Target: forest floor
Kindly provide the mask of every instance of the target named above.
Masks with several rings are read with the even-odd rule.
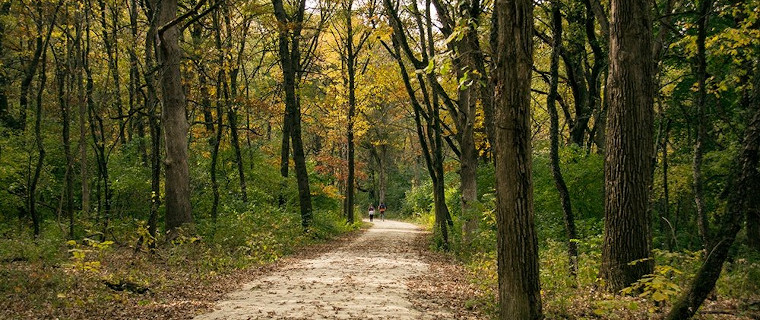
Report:
[[[487,318],[472,299],[484,295],[468,277],[469,272],[450,255],[430,250],[431,234],[412,224],[387,220],[364,224],[364,228],[327,241],[292,248],[291,253],[272,262],[255,263],[235,261],[244,257],[221,255],[198,242],[192,242],[181,245],[160,247],[155,253],[137,252],[129,245],[120,245],[102,249],[77,244],[74,248],[84,254],[77,260],[56,240],[29,246],[12,239],[0,243],[0,261],[0,319],[193,319],[312,319],[317,318],[470,319]]]
[[[212,319],[472,319],[485,318],[476,310],[467,309],[467,298],[473,296],[476,290],[465,277],[466,272],[450,258],[427,250],[429,234],[412,224],[388,220],[384,221],[376,220],[371,228],[352,241],[344,241],[341,245],[314,257],[306,258],[291,258],[280,267],[246,284],[239,290],[231,293],[214,307],[212,312],[200,315],[194,319]]]

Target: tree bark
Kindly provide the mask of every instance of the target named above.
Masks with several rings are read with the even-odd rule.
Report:
[[[653,71],[651,41],[652,36],[648,2],[632,0],[611,0],[610,41],[609,55],[610,67],[607,87],[609,100],[609,108],[607,118],[607,130],[605,166],[605,225],[600,275],[607,290],[616,292],[630,285],[645,275],[653,272],[654,262],[651,255],[651,228],[648,214],[649,188],[652,178],[651,173],[653,150]]]
[[[675,235],[676,233],[676,220],[671,219],[670,215],[669,200],[670,202],[669,193],[669,153],[667,149],[668,147],[670,127],[670,120],[666,120],[665,130],[661,148],[662,156],[662,165],[663,203],[662,211],[660,219],[668,226],[663,225],[663,227],[668,227],[662,229],[662,236],[668,239],[666,242],[667,246],[670,250],[675,250],[677,244]]]
[[[162,26],[157,29],[158,60],[160,67],[163,106],[162,113],[162,122],[166,153],[164,162],[166,173],[165,191],[166,197],[166,215],[165,219],[167,231],[172,232],[186,224],[193,225],[193,217],[191,211],[187,146],[188,124],[186,116],[186,103],[180,70],[180,66],[182,53],[178,44],[179,34],[179,29],[177,25],[171,26],[166,25],[175,19],[177,11],[177,0],[162,0],[157,3],[157,26]]]
[[[90,195],[89,178],[87,160],[87,143],[86,134],[87,130],[86,126],[87,104],[87,95],[84,84],[83,73],[84,64],[87,59],[88,52],[85,47],[83,41],[83,30],[89,18],[89,10],[84,10],[84,14],[77,13],[77,29],[76,33],[77,41],[76,45],[77,55],[77,65],[76,72],[77,76],[78,104],[79,146],[81,186],[81,215],[85,217],[89,217],[90,211]]]
[[[71,144],[70,123],[71,119],[70,107],[71,81],[70,77],[74,75],[71,64],[75,56],[72,44],[66,42],[66,52],[61,52],[56,55],[56,71],[57,93],[61,116],[62,131],[61,135],[65,161],[63,203],[62,214],[69,219],[69,238],[73,238],[74,226],[73,185],[73,164],[74,160],[71,151]]]
[[[0,72],[0,124],[10,128],[16,128],[17,124],[10,112],[8,98],[7,87],[10,83],[8,78],[6,72]],[[4,21],[9,13],[12,2],[10,1],[4,1],[0,6],[0,19],[3,19],[0,23],[0,59],[0,63],[7,65],[5,58],[5,45],[6,41],[5,36],[5,31],[6,27]]]
[[[407,93],[411,101],[415,114],[415,120],[419,140],[433,186],[435,221],[442,238],[442,247],[445,251],[449,246],[448,233],[448,226],[453,224],[445,200],[443,172],[443,159],[438,96],[441,92],[435,90],[431,93],[428,89],[436,86],[436,78],[431,72],[425,76],[419,73],[416,74],[425,108],[424,110],[417,99],[417,94],[411,85],[410,79],[406,71],[401,53],[402,48],[405,56],[412,62],[415,69],[422,70],[427,66],[430,58],[434,52],[428,50],[432,42],[427,42],[426,37],[431,35],[430,1],[426,2],[427,7],[425,19],[428,23],[426,28],[424,21],[415,1],[408,3],[418,28],[420,52],[422,60],[416,58],[408,42],[406,32],[395,6],[388,0],[384,0],[386,11],[393,29],[393,50],[386,43],[382,43],[398,63]]]
[[[149,22],[147,31],[146,31],[144,60],[145,64],[145,71],[143,75],[146,86],[146,92],[145,107],[147,111],[148,122],[151,139],[150,166],[151,168],[151,185],[150,208],[148,223],[148,232],[151,238],[149,246],[154,249],[157,232],[158,210],[161,203],[160,191],[161,169],[161,126],[157,109],[159,103],[157,93],[157,77],[154,70],[157,70],[156,57],[157,53],[156,42],[158,25],[156,11],[157,10],[155,1],[144,1],[142,4],[145,10],[146,16]]]
[[[494,12],[498,32],[492,47],[497,48],[494,75],[496,83],[494,103],[495,119],[494,156],[496,171],[497,213],[497,238],[499,297],[499,319],[539,319],[543,317],[540,291],[537,236],[534,228],[530,110],[531,73],[533,61],[533,6],[531,0],[496,0]]]
[[[207,77],[205,68],[202,63],[197,63],[196,65],[199,88],[200,98],[201,112],[203,116],[204,127],[208,134],[215,134],[214,125],[215,120],[212,114],[211,96],[208,90]],[[195,47],[201,47],[203,44],[203,24],[199,22],[194,24],[191,33],[192,40]],[[200,59],[200,57],[193,57],[196,59]]]
[[[286,12],[282,0],[272,0],[275,15],[279,25],[279,34],[278,38],[279,48],[279,60],[283,72],[286,110],[283,134],[283,143],[281,171],[283,177],[287,177],[288,163],[287,150],[288,134],[292,142],[293,156],[295,166],[301,216],[303,229],[307,231],[311,223],[312,213],[312,207],[310,190],[301,134],[301,117],[300,102],[296,94],[298,83],[297,75],[301,70],[301,54],[300,41],[305,9],[305,0],[300,0],[296,13],[290,18]]]
[[[227,115],[230,128],[231,143],[234,151],[237,167],[242,202],[248,202],[247,189],[242,153],[239,139],[237,118],[238,92],[238,84],[237,82],[239,70],[243,63],[243,56],[245,49],[248,22],[243,22],[245,27],[240,42],[240,46],[238,50],[235,68],[230,71],[230,97],[231,103],[227,102]],[[225,21],[229,39],[226,43],[231,44],[232,35],[232,30],[229,6],[223,5],[225,16]],[[232,47],[229,45],[228,51],[232,51]]]
[[[696,41],[697,48],[696,65],[696,75],[698,83],[697,97],[695,115],[693,124],[696,126],[696,135],[695,139],[693,161],[692,165],[693,169],[693,190],[696,209],[699,235],[702,239],[705,250],[709,242],[709,229],[705,207],[703,191],[702,172],[704,141],[706,133],[706,120],[704,111],[707,97],[706,88],[706,81],[707,77],[706,68],[706,51],[705,46],[708,11],[712,5],[712,0],[700,0],[697,23],[698,25],[698,33]]]
[[[213,23],[216,47],[218,54],[217,62],[219,66],[219,70],[217,75],[216,100],[216,130],[215,135],[211,138],[210,143],[212,147],[211,154],[210,174],[213,198],[211,212],[212,219],[215,228],[218,216],[218,206],[220,198],[218,181],[217,180],[217,168],[220,146],[223,136],[223,103],[229,108],[229,95],[227,83],[227,78],[225,70],[225,59],[226,51],[222,47],[222,29],[219,20],[219,12],[213,14]]]
[[[552,20],[551,24],[553,32],[553,41],[550,70],[550,89],[547,99],[547,107],[550,118],[550,148],[551,170],[555,185],[559,195],[563,211],[567,238],[568,238],[567,246],[569,261],[569,268],[570,274],[573,279],[577,279],[577,264],[578,256],[576,239],[578,239],[572,209],[569,192],[561,172],[558,150],[559,144],[559,118],[556,106],[556,100],[558,96],[559,70],[559,63],[560,49],[562,38],[562,19],[559,0],[554,0],[552,3]]]
[[[33,231],[35,239],[40,236],[40,218],[36,206],[36,194],[37,186],[44,162],[46,154],[41,133],[41,120],[43,115],[42,110],[42,96],[47,80],[46,72],[47,56],[46,48],[43,48],[40,57],[42,66],[39,72],[39,85],[36,98],[35,120],[34,131],[38,155],[33,176],[30,182],[28,201],[28,210],[31,216],[33,225]]]
[[[347,222],[350,224],[354,222],[355,169],[354,120],[356,110],[355,81],[355,62],[356,58],[354,50],[354,36],[352,19],[353,5],[353,0],[348,0],[346,7],[346,26],[347,30],[346,43],[346,59],[348,79],[348,100],[347,139],[348,167],[346,191],[346,209]]]
[[[138,41],[137,8],[137,0],[129,0],[130,36],[131,34],[130,48],[128,49],[129,57],[129,109],[130,113],[136,109],[140,101],[141,94],[140,83],[140,76],[138,66],[139,65],[137,53]],[[138,148],[141,158],[141,164],[145,167],[148,163],[147,147],[145,141],[144,117],[138,113],[136,117],[132,122],[137,131],[138,138]]]
[[[430,93],[432,99],[426,99],[426,101],[433,100],[426,104],[429,108],[428,113],[431,117],[433,123],[429,123],[428,132],[429,140],[433,146],[433,162],[435,173],[437,177],[433,184],[435,204],[437,208],[435,211],[438,215],[437,221],[443,240],[443,250],[449,250],[448,227],[453,227],[453,221],[445,201],[445,181],[443,164],[444,160],[442,136],[442,122],[440,114],[441,106],[439,102],[439,96],[442,91],[433,89]],[[425,25],[427,33],[427,55],[431,60],[435,60],[435,49],[432,28],[432,19],[431,0],[426,0],[425,20]],[[431,72],[427,74],[427,79],[431,86],[431,88],[435,88],[437,81],[434,74]],[[416,7],[416,3],[412,1],[412,5]],[[419,11],[415,7],[414,11]],[[420,79],[420,83],[425,82]],[[423,92],[423,96],[427,94]],[[418,79],[421,78],[418,74]]]
[[[477,30],[473,25],[479,25],[481,10],[480,0],[469,0],[461,1],[455,9],[455,14],[450,13],[450,8],[440,0],[433,0],[444,37],[450,38],[456,28],[462,28],[453,24],[462,19],[467,19],[473,21],[461,30],[463,34],[460,41],[455,39],[447,43],[449,49],[455,53],[452,59],[458,81],[468,80],[459,86],[457,92],[456,109],[450,108],[450,114],[455,120],[457,131],[456,137],[460,151],[460,180],[462,220],[462,241],[465,246],[469,246],[477,228],[479,219],[477,209],[473,206],[477,201],[477,180],[478,152],[475,145],[474,134],[475,117],[478,99],[485,105],[491,99],[483,95],[482,80],[487,77],[483,61],[484,57],[481,50]]]
[[[220,85],[217,87],[216,112],[217,119],[216,122],[216,131],[215,135],[211,140],[212,151],[211,152],[211,164],[210,173],[212,188],[212,192],[213,196],[211,213],[215,229],[218,218],[218,206],[220,197],[217,179],[217,167],[220,144],[223,137],[223,126],[222,97],[223,93],[226,94],[226,90],[221,83],[223,83],[222,78],[224,75],[224,71],[220,70],[217,83]]]
[[[100,12],[100,21],[102,29],[102,38],[104,46],[106,50],[106,54],[109,70],[113,83],[110,94],[112,99],[113,107],[117,112],[119,127],[119,134],[118,139],[122,144],[126,143],[124,130],[125,126],[125,119],[120,91],[120,76],[118,68],[118,40],[117,33],[116,16],[112,16],[112,25],[110,29],[107,17],[107,7],[104,0],[99,0]]]

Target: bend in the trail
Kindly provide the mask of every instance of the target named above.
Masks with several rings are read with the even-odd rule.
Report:
[[[407,223],[388,220],[374,222],[374,226],[355,240],[317,257],[297,261],[243,286],[241,290],[231,293],[226,300],[218,303],[213,312],[195,317],[199,320],[212,319],[444,319],[453,317],[451,311],[445,306],[426,306],[425,310],[417,310],[410,301],[410,291],[407,285],[409,279],[425,273],[429,266],[415,249],[414,242],[422,231],[417,226]]]

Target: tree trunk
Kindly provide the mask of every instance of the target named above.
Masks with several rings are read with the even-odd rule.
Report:
[[[645,275],[653,272],[654,262],[651,255],[651,228],[648,214],[649,188],[652,179],[651,172],[653,150],[653,71],[651,43],[652,36],[648,2],[629,0],[611,0],[610,45],[609,57],[610,67],[607,87],[609,100],[605,165],[605,225],[600,276],[608,290],[616,292],[630,285]]]
[[[665,131],[661,147],[662,155],[662,165],[663,203],[661,218],[667,226],[667,229],[663,228],[662,232],[662,236],[667,238],[666,244],[669,250],[675,250],[677,244],[675,235],[676,233],[676,225],[675,220],[672,220],[670,216],[669,203],[669,163],[667,146],[668,147],[670,127],[670,120],[667,120],[665,127]]]
[[[494,74],[496,86],[494,102],[495,123],[494,152],[497,200],[497,238],[499,298],[499,319],[539,319],[543,317],[540,291],[537,238],[534,226],[530,110],[531,73],[533,61],[533,6],[530,0],[496,0],[495,7],[497,33],[492,47],[497,48]]]
[[[306,231],[310,227],[312,218],[312,209],[311,196],[306,165],[302,139],[301,138],[301,126],[300,103],[298,103],[295,110],[292,126],[292,131],[291,139],[293,143],[293,155],[295,166],[298,189],[300,209],[302,221],[302,226]]]
[[[311,196],[301,134],[301,117],[300,102],[296,94],[298,84],[296,75],[300,70],[301,58],[299,46],[305,8],[305,0],[300,0],[296,14],[289,18],[285,11],[282,0],[272,0],[275,15],[280,25],[279,36],[279,60],[283,72],[286,110],[285,117],[281,171],[283,177],[287,177],[287,166],[288,162],[287,151],[288,138],[284,136],[289,135],[292,142],[293,156],[295,166],[299,197],[300,211],[304,230],[308,230],[311,222],[312,212]],[[293,28],[288,27],[295,24]]]
[[[165,191],[166,197],[166,229],[171,232],[184,225],[193,223],[193,217],[191,213],[187,146],[188,126],[186,115],[186,103],[180,70],[181,59],[182,53],[178,44],[179,34],[178,25],[170,26],[166,25],[174,20],[177,12],[177,0],[160,0],[158,4],[157,16],[158,36],[158,59],[160,67],[163,106],[162,113],[162,121],[166,153],[164,162],[166,173]]]
[[[201,112],[203,115],[204,127],[208,134],[215,134],[214,125],[215,120],[212,114],[211,96],[208,90],[207,78],[205,68],[201,63],[197,63],[196,66],[197,70],[198,82],[200,97]],[[194,23],[191,33],[193,44],[196,48],[203,46],[203,23]]]
[[[453,227],[453,221],[445,201],[445,181],[443,163],[444,161],[442,135],[442,128],[440,112],[441,106],[439,102],[439,94],[436,94],[436,90],[432,90],[431,94],[433,102],[428,104],[429,110],[428,114],[432,117],[432,123],[429,127],[428,136],[432,130],[433,136],[428,138],[433,146],[433,161],[435,173],[437,177],[434,181],[434,199],[437,199],[436,203],[438,218],[437,220],[443,240],[443,250],[449,250],[448,227]],[[428,43],[427,47],[429,59],[435,60],[435,49],[432,28],[432,19],[431,0],[426,0],[425,21]],[[431,88],[435,88],[436,81],[434,73],[428,73],[427,78]],[[384,179],[384,175],[381,175],[381,179]]]
[[[667,317],[668,320],[687,319],[694,315],[710,292],[714,289],[715,284],[719,277],[737,233],[741,230],[743,215],[752,209],[753,193],[758,187],[758,149],[760,145],[760,89],[756,86],[760,85],[760,77],[756,74],[754,99],[751,106],[755,113],[745,132],[742,151],[736,161],[736,167],[739,172],[731,175],[728,182],[730,191],[726,211],[720,219],[719,232],[715,234],[708,246],[709,253],[692,281],[689,289],[682,294],[673,306]]]
[[[35,40],[35,50],[32,59],[26,69],[20,85],[20,92],[19,101],[20,111],[18,123],[18,129],[24,131],[26,127],[26,117],[28,106],[29,92],[32,81],[36,73],[36,69],[39,64],[39,61],[43,51],[43,44],[42,31],[40,27],[38,31],[38,35]],[[37,3],[37,5],[41,15],[41,1]]]
[[[151,169],[151,185],[150,208],[148,223],[148,232],[151,238],[149,242],[149,247],[154,248],[157,231],[158,210],[161,203],[160,191],[161,168],[161,127],[157,110],[158,106],[157,87],[157,81],[155,73],[151,72],[144,72],[143,76],[146,84],[146,92],[145,107],[147,111],[148,122],[151,139],[150,165]],[[145,70],[156,70],[156,64],[155,57],[157,53],[156,43],[157,29],[157,17],[155,13],[156,7],[155,1],[146,1],[142,2],[149,22],[145,40]]]
[[[42,66],[39,72],[39,85],[36,100],[35,120],[34,131],[36,144],[38,152],[38,156],[33,176],[30,183],[28,198],[28,210],[31,216],[33,225],[33,230],[35,239],[40,235],[40,218],[36,208],[36,193],[37,185],[44,163],[44,159],[46,154],[41,133],[42,105],[42,97],[47,79],[46,72],[47,57],[45,48],[43,48],[40,58]]]
[[[7,88],[10,82],[5,72],[0,72],[0,125],[11,128],[16,128],[17,125],[16,121],[10,113],[9,106]],[[7,65],[5,58],[5,45],[6,41],[5,36],[5,22],[6,17],[9,13],[12,1],[4,1],[0,6],[0,25],[0,59],[0,63]]]
[[[746,213],[747,217],[746,226],[747,240],[747,245],[760,253],[760,205],[756,196],[752,201],[756,201],[754,205],[750,205]],[[760,185],[760,182],[756,181],[754,185]]]
[[[95,157],[99,175],[102,180],[103,195],[104,199],[103,203],[100,202],[100,190],[101,186],[97,185],[98,213],[98,220],[102,225],[102,231],[101,240],[104,240],[108,231],[108,225],[110,217],[110,208],[111,194],[106,151],[106,136],[102,117],[95,108],[94,93],[94,82],[91,68],[90,67],[89,54],[91,47],[90,26],[87,22],[85,32],[85,53],[83,56],[83,69],[86,75],[85,96],[87,107],[91,137],[95,148]],[[89,13],[89,7],[87,12]]]
[[[211,155],[211,164],[210,173],[212,188],[213,199],[211,213],[214,227],[215,229],[218,216],[218,207],[220,195],[219,192],[219,188],[217,180],[217,166],[220,144],[223,137],[223,127],[222,96],[223,91],[226,95],[226,89],[221,87],[222,79],[224,76],[224,72],[220,69],[217,83],[220,84],[217,88],[216,111],[217,118],[216,123],[217,126],[215,135],[211,141],[212,150]]]
[[[426,42],[425,35],[431,35],[432,23],[430,17],[430,0],[426,1],[427,8],[425,19],[427,26],[423,23],[423,18],[415,2],[409,2],[420,35],[419,44],[422,49],[423,60],[418,60],[412,52],[405,29],[397,12],[390,0],[384,0],[385,5],[393,31],[392,43],[393,49],[383,42],[387,50],[391,53],[398,64],[405,88],[413,106],[417,133],[426,163],[433,185],[436,225],[441,233],[443,250],[448,248],[448,227],[453,224],[445,201],[443,171],[443,161],[441,131],[438,98],[439,91],[428,92],[429,87],[435,87],[437,79],[432,73],[425,76],[417,72],[416,76],[420,86],[425,107],[424,111],[417,98],[417,94],[412,86],[401,53],[402,46],[405,56],[410,59],[416,69],[424,69],[434,52],[428,51],[428,47],[432,48],[432,42]],[[423,125],[422,118],[426,121]]]
[[[355,156],[354,133],[354,119],[356,111],[355,82],[355,67],[354,38],[352,18],[352,11],[353,1],[349,0],[346,11],[346,24],[347,28],[346,45],[347,54],[346,58],[348,78],[348,98],[347,139],[348,167],[346,191],[346,203],[345,208],[348,224],[354,223],[354,200],[355,192],[354,187],[355,181]]]
[[[227,114],[228,120],[230,127],[231,141],[235,156],[241,193],[242,202],[248,202],[246,181],[242,153],[239,139],[237,123],[238,87],[237,79],[240,68],[243,62],[242,59],[245,49],[246,37],[247,33],[244,31],[240,41],[240,45],[237,58],[237,64],[234,69],[230,72],[230,97],[231,103],[228,103]],[[232,38],[232,30],[229,7],[224,4],[225,22],[230,38]],[[232,51],[231,44],[227,50]],[[245,21],[243,25],[248,25]]]
[[[108,159],[106,147],[106,135],[102,117],[95,108],[92,96],[94,83],[93,82],[92,73],[87,62],[84,67],[87,74],[88,105],[90,125],[90,131],[95,147],[95,157],[99,173],[102,180],[103,196],[103,205],[98,206],[99,215],[102,225],[102,231],[101,240],[105,240],[109,225],[111,210],[111,206],[112,192],[110,186],[110,181],[108,167]]]
[[[566,230],[570,273],[573,279],[577,279],[577,264],[578,256],[576,239],[578,239],[572,209],[569,192],[561,172],[558,150],[559,140],[559,118],[556,106],[556,100],[558,96],[559,70],[559,63],[560,49],[562,38],[562,19],[559,0],[554,0],[552,3],[552,30],[553,42],[551,59],[550,74],[551,80],[549,93],[547,97],[547,107],[550,117],[550,147],[551,169],[552,175],[560,198],[564,216]]]
[[[119,128],[119,134],[118,139],[123,145],[126,141],[124,132],[125,124],[125,119],[120,92],[120,76],[118,68],[118,47],[117,26],[116,22],[117,16],[112,16],[112,25],[110,29],[107,18],[107,8],[104,0],[99,0],[101,14],[100,19],[102,30],[102,37],[104,46],[106,50],[106,55],[110,74],[112,78],[111,96],[113,107],[117,112]]]
[[[57,92],[61,114],[62,128],[62,141],[65,161],[64,180],[64,184],[63,215],[69,219],[69,238],[73,238],[74,226],[73,185],[73,164],[74,160],[71,152],[70,129],[70,106],[69,104],[70,86],[67,87],[67,82],[71,84],[70,77],[74,74],[71,65],[74,57],[72,45],[67,43],[67,51],[64,61],[64,52],[61,52],[56,58],[56,70]]]
[[[128,49],[130,70],[129,75],[129,107],[130,113],[134,111],[140,103],[141,97],[144,97],[140,84],[140,76],[138,66],[139,65],[137,53],[138,42],[138,27],[137,23],[138,13],[137,8],[138,4],[137,0],[129,0],[130,33],[131,37],[130,48]],[[134,127],[137,131],[138,141],[138,148],[143,166],[148,166],[148,156],[145,136],[144,117],[142,114],[138,113],[136,117],[132,122]]]
[[[696,65],[696,74],[698,86],[695,116],[693,122],[696,127],[696,134],[694,147],[693,164],[693,189],[696,209],[699,235],[702,239],[705,250],[709,242],[708,233],[709,228],[705,208],[703,191],[702,172],[701,167],[702,167],[704,143],[706,132],[706,120],[704,111],[707,97],[706,88],[706,81],[707,77],[706,68],[706,51],[705,46],[707,22],[707,16],[712,5],[712,0],[700,0],[697,24],[698,24],[698,33],[696,41],[697,48]]]
[[[80,173],[81,179],[81,215],[85,217],[89,217],[90,211],[90,195],[89,178],[87,162],[87,143],[86,134],[87,130],[86,126],[87,104],[87,95],[84,84],[83,73],[84,64],[87,60],[88,50],[83,42],[83,28],[84,22],[81,20],[88,21],[90,12],[86,9],[83,15],[77,14],[77,38],[77,70],[78,110],[79,140]]]
[[[215,42],[218,53],[217,63],[220,67],[217,75],[216,100],[216,134],[209,140],[212,147],[211,154],[210,175],[212,187],[212,192],[213,198],[212,203],[211,214],[215,229],[218,216],[218,206],[220,198],[218,181],[217,180],[217,166],[220,146],[223,136],[223,104],[229,104],[229,96],[226,78],[225,65],[225,51],[222,47],[222,41],[221,37],[222,29],[219,22],[219,13],[215,12],[213,16],[213,26],[215,30]]]
[[[570,4],[567,8],[568,32],[567,43],[563,57],[565,63],[568,82],[573,95],[574,109],[574,118],[565,119],[569,125],[569,143],[575,144],[579,147],[583,147],[590,117],[590,114],[592,110],[588,109],[590,95],[589,91],[591,84],[586,81],[584,65],[583,64],[586,58],[586,42],[584,29],[587,18],[584,13],[583,6]],[[566,111],[566,115],[570,115],[570,112]]]

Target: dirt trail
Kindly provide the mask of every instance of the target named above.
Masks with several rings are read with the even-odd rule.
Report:
[[[417,310],[410,301],[409,278],[421,276],[430,267],[415,250],[413,242],[422,231],[414,225],[390,220],[382,221],[375,220],[374,226],[354,241],[315,258],[296,261],[266,276],[244,285],[242,289],[228,295],[227,300],[218,303],[213,312],[195,317],[199,320],[212,319],[441,319],[452,318],[452,312],[443,306],[426,306],[424,311]]]

